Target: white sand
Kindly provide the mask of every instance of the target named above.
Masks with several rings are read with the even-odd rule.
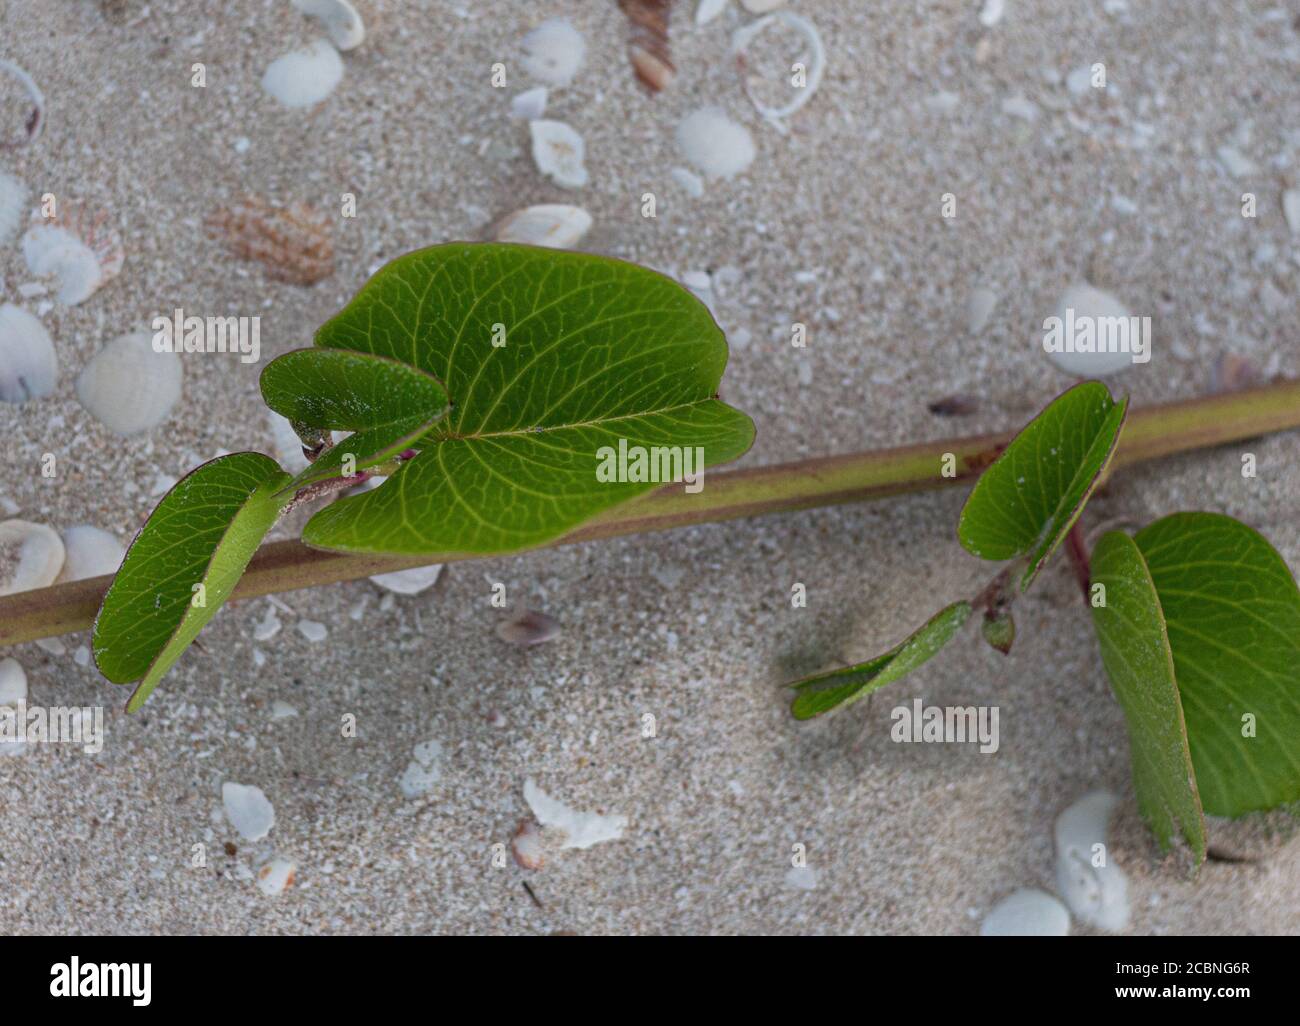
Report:
[[[596,219],[584,247],[675,271],[739,268],[740,286],[720,291],[720,321],[753,341],[734,351],[722,394],[755,417],[760,438],[746,466],[1016,425],[1068,383],[1036,349],[1037,330],[1063,286],[1085,274],[1155,321],[1155,358],[1118,380],[1141,403],[1202,391],[1215,356],[1231,349],[1299,375],[1297,245],[1281,216],[1280,191],[1300,173],[1300,34],[1281,5],[1132,3],[1128,16],[1104,15],[1101,0],[1015,3],[991,30],[978,24],[979,3],[951,0],[912,6],[796,0],[821,29],[832,63],[819,93],[782,135],[755,119],[724,50],[737,10],[700,29],[681,0],[673,27],[676,87],[654,99],[637,87],[624,55],[625,21],[613,2],[361,2],[369,32],[332,97],[314,111],[279,109],[258,84],[269,61],[319,34],[286,0],[200,5],[178,0],[62,4],[9,0],[0,14],[0,37],[46,92],[49,125],[38,145],[0,160],[34,191],[79,196],[110,208],[129,250],[122,276],[83,305],[46,314],[62,366],[53,397],[0,411],[6,492],[27,520],[100,526],[127,540],[148,511],[154,486],[220,451],[271,445],[253,367],[219,356],[186,356],[184,399],[164,425],[125,443],[88,418],[74,397],[75,373],[104,342],[172,310],[262,316],[263,361],[303,344],[379,263],[422,244],[478,236],[492,219],[528,202],[582,202]],[[75,635],[62,658],[22,645],[32,703],[109,705],[103,753],[47,745],[0,763],[0,919],[13,932],[977,932],[981,916],[1016,887],[1053,888],[1051,825],[1062,808],[1095,787],[1120,794],[1111,853],[1128,874],[1133,933],[1297,932],[1300,845],[1266,845],[1261,863],[1209,862],[1193,880],[1178,857],[1161,858],[1135,814],[1124,726],[1067,569],[1051,569],[1018,611],[1019,639],[1008,659],[968,638],[907,680],[829,721],[796,726],[778,684],[831,661],[871,655],[988,576],[954,538],[958,492],[758,520],[448,567],[435,588],[380,609],[382,590],[367,581],[284,596],[293,614],[329,625],[328,640],[312,645],[295,629],[255,644],[265,599],[224,611],[135,718],[119,713],[126,696],[74,661]],[[1198,507],[1231,513],[1264,530],[1293,567],[1300,567],[1300,448],[1291,434],[1123,474],[1090,508],[1089,523]],[[312,289],[273,283],[203,237],[204,215],[247,192],[337,210],[341,192],[358,195],[358,218],[337,224],[338,271]],[[533,84],[520,71],[499,91],[488,77],[530,27],[553,15],[569,16],[587,37],[586,63],[570,87],[552,91],[546,112],[584,134],[590,185],[561,191],[537,175],[510,97]],[[560,855],[529,879],[545,910],[530,902],[515,863],[494,867],[491,846],[510,843],[528,776],[575,808],[628,816],[622,840]],[[675,125],[703,103],[719,105],[753,132],[759,154],[748,171],[692,200],[672,181]],[[1001,750],[891,743],[889,709],[912,702],[1000,706]],[[220,813],[223,780],[260,786],[276,809],[268,838],[246,845]],[[495,637],[497,619],[532,606],[564,623],[558,641],[524,652]],[[409,801],[398,786],[416,743],[442,744],[438,784]],[[1046,79],[1103,58],[1109,92],[1078,97]],[[272,902],[252,877],[273,855],[297,866],[294,885]],[[1000,297],[983,335],[965,336],[967,296],[984,283]],[[982,399],[978,416],[939,422],[925,403],[959,391]],[[1248,180],[1230,179],[1213,155],[1231,143],[1262,169]],[[0,250],[5,299],[29,278],[15,245]],[[816,890],[786,885],[793,844],[805,844]],[[1002,101],[1021,93],[1039,108],[1034,122],[1001,113]],[[507,583],[513,611],[491,609],[489,580]],[[791,322],[806,322],[812,343],[802,355],[788,344]],[[1241,448],[1257,453],[1259,478],[1239,477]],[[1240,217],[1240,193],[1258,192],[1259,218]],[[960,98],[950,115],[925,104],[945,90]],[[658,219],[640,217],[642,192],[660,196]],[[794,581],[808,586],[808,610],[789,608]],[[56,480],[39,477],[44,452],[60,457]],[[207,63],[207,89],[189,86],[193,62]],[[958,197],[955,221],[938,216],[946,192]],[[275,701],[291,702],[299,717],[273,719]],[[207,868],[192,868],[193,844],[207,845]],[[657,738],[642,739],[643,714],[656,716]],[[339,736],[345,715],[357,716],[356,739]]]

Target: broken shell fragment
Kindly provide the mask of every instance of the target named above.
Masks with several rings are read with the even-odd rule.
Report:
[[[558,832],[560,838],[557,847],[562,850],[567,848],[586,849],[598,843],[621,839],[629,819],[623,815],[605,815],[600,813],[579,811],[548,795],[530,778],[524,784],[524,797],[539,824],[545,828]]]
[[[293,0],[294,6],[304,14],[317,20],[328,33],[335,47],[340,51],[348,51],[360,45],[365,39],[364,23],[358,11],[348,0]]]
[[[402,595],[414,595],[422,592],[436,583],[443,568],[443,564],[433,564],[369,576],[372,582],[388,591]]]
[[[36,212],[22,240],[22,250],[30,272],[41,277],[52,276],[58,281],[58,301],[70,306],[83,302],[104,284],[120,273],[125,257],[120,236],[108,223],[109,213],[66,199],[61,203],[55,216],[46,219]]]
[[[541,644],[554,639],[560,632],[560,624],[556,619],[544,613],[528,611],[516,618],[499,624],[496,630],[498,637],[507,642],[522,646],[531,646]]]
[[[746,68],[748,50],[758,37],[773,26],[784,25],[804,38],[807,45],[807,56],[799,55],[803,68],[803,80],[801,85],[794,87],[794,98],[784,105],[772,106],[759,99],[754,92],[755,82],[747,75],[745,79],[746,94],[758,112],[769,120],[780,120],[794,113],[807,104],[820,86],[826,67],[825,49],[816,26],[809,19],[788,11],[777,11],[737,30],[732,37],[731,52],[743,74]]]
[[[0,401],[18,403],[49,395],[53,391],[57,377],[58,361],[49,333],[38,319],[26,311],[12,304],[2,304],[0,308]]]
[[[571,248],[585,236],[593,224],[591,215],[581,207],[559,204],[540,204],[521,209],[509,215],[498,224],[495,231],[496,240],[502,242],[520,243],[559,249]]]
[[[695,14],[695,25],[704,25],[718,17],[726,8],[730,0],[699,0]]]
[[[171,352],[156,352],[148,332],[137,332],[118,337],[101,349],[83,369],[76,382],[77,396],[82,405],[95,418],[118,435],[131,436],[147,430],[164,421],[181,395],[182,369],[180,357]]]
[[[118,538],[109,532],[90,525],[78,525],[65,530],[62,535],[65,551],[65,561],[55,583],[75,581],[116,573],[125,557],[125,548]]]
[[[582,138],[570,125],[557,121],[540,119],[530,122],[533,158],[539,171],[558,185],[567,188],[580,188],[588,183],[588,174],[584,166],[585,146]]]
[[[301,49],[289,52],[271,62],[261,80],[262,89],[284,106],[290,108],[299,108],[312,106],[326,99],[339,83],[343,75],[343,64],[338,52],[329,41],[320,39]]]
[[[217,210],[207,218],[206,225],[210,234],[222,241],[230,252],[237,257],[261,263],[272,279],[297,285],[311,285],[334,273],[334,252],[326,217],[301,201],[284,208],[250,195],[231,207]]]
[[[580,69],[585,57],[585,40],[581,33],[565,19],[552,19],[541,24],[527,34],[521,42],[522,64],[529,75],[545,84],[558,87],[568,85]]]
[[[22,125],[22,132],[18,133],[8,128],[4,129],[5,134],[0,137],[0,149],[17,149],[34,143],[43,132],[45,117],[45,102],[42,92],[28,73],[20,66],[8,60],[0,59],[0,70],[5,72],[19,83],[27,94],[30,104]]]
[[[676,132],[677,143],[685,159],[710,178],[730,178],[746,169],[752,162],[756,153],[755,144],[748,130],[725,115],[720,109],[711,107],[701,109],[687,116],[679,125]]]
[[[518,94],[511,100],[511,116],[530,121],[539,119],[544,116],[548,98],[548,90],[544,87],[537,87]]]
[[[65,557],[64,545],[57,532],[46,526],[18,519],[0,522],[0,596],[46,587],[55,581],[63,565]]]

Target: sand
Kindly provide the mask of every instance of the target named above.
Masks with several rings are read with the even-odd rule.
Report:
[[[481,236],[492,219],[528,202],[581,202],[596,220],[582,247],[675,272],[727,269],[716,312],[735,344],[722,393],[758,423],[747,466],[1015,426],[1070,382],[1043,357],[1036,332],[1064,286],[1086,275],[1156,323],[1154,359],[1113,379],[1140,404],[1205,391],[1216,357],[1234,351],[1286,375],[1299,375],[1300,249],[1281,216],[1280,191],[1300,174],[1300,32],[1292,12],[1268,3],[1011,3],[998,26],[981,27],[978,2],[791,4],[819,25],[832,63],[819,92],[781,134],[755,117],[725,51],[738,9],[699,29],[681,1],[671,35],[679,76],[671,91],[647,97],[625,62],[626,21],[614,3],[360,2],[371,30],[332,96],[312,111],[279,109],[258,85],[268,62],[317,33],[287,1],[55,3],[9,0],[0,11],[0,39],[45,90],[49,122],[42,140],[0,161],[34,190],[82,198],[110,210],[128,249],[123,274],[82,306],[45,313],[62,365],[53,397],[0,411],[6,495],[24,517],[62,528],[88,522],[130,539],[159,484],[219,452],[272,445],[253,367],[219,355],[186,356],[183,402],[160,428],[124,442],[90,418],[75,399],[74,375],[104,342],[171,310],[262,316],[263,361],[299,345],[385,260],[423,244]],[[1135,813],[1124,725],[1068,568],[1054,565],[1018,609],[1019,640],[1007,659],[967,636],[915,675],[825,723],[794,724],[779,685],[793,676],[889,647],[946,601],[976,591],[990,573],[956,543],[957,491],[452,565],[431,591],[387,603],[369,581],[286,595],[280,635],[255,642],[266,599],[225,609],[137,717],[119,712],[126,696],[73,659],[88,635],[68,636],[65,656],[21,645],[33,703],[107,706],[107,744],[98,756],[51,744],[0,764],[0,920],[6,931],[113,933],[973,933],[992,904],[1019,886],[1052,889],[1053,818],[1088,789],[1108,787],[1123,798],[1110,848],[1130,878],[1133,934],[1300,932],[1300,843],[1263,843],[1254,862],[1210,861],[1194,877],[1180,856],[1161,856]],[[1124,472],[1089,509],[1089,525],[1195,507],[1231,513],[1264,530],[1293,568],[1300,567],[1300,448],[1293,433]],[[491,64],[517,60],[516,41],[548,15],[568,16],[587,38],[587,64],[547,110],[585,135],[590,185],[569,193],[539,177],[509,98],[533,84],[515,71],[506,90],[490,87]],[[274,283],[203,236],[203,217],[247,192],[336,212],[342,192],[357,195],[358,217],[334,222],[337,272],[312,288]],[[536,873],[493,859],[523,816],[526,778],[575,808],[628,816],[623,839],[561,853]],[[752,131],[759,153],[748,171],[692,200],[673,181],[675,124],[701,105],[718,105]],[[891,743],[889,710],[918,698],[935,705],[997,705],[1001,749]],[[265,840],[243,842],[220,811],[223,781],[260,786],[276,809]],[[558,640],[528,652],[503,645],[494,625],[526,607],[547,611],[564,625]],[[398,786],[419,742],[441,744],[436,784],[414,799]],[[268,898],[252,876],[276,855],[297,865],[293,887]],[[964,304],[981,283],[1000,297],[984,332],[968,334]],[[1108,69],[1105,94],[1071,95],[1063,76],[1101,59]],[[956,392],[979,399],[975,416],[941,421],[925,404]],[[15,245],[1,246],[5,300],[30,278]],[[795,844],[818,874],[813,891],[786,883]],[[1234,179],[1215,156],[1230,144],[1258,167]],[[328,639],[313,645],[294,626],[299,617],[328,625]],[[1035,121],[1002,111],[1018,95],[1035,103]],[[512,610],[491,607],[491,583],[505,582]],[[788,345],[793,321],[810,328],[805,352]],[[959,97],[951,114],[924,102],[943,90]],[[1259,477],[1240,477],[1240,452],[1257,454]],[[645,191],[659,197],[657,219],[639,216]],[[1240,216],[1245,191],[1258,193],[1258,218]],[[58,477],[39,476],[43,453],[58,455]],[[793,583],[807,585],[808,608],[791,609]],[[207,88],[190,86],[193,63],[206,64]],[[942,194],[956,196],[957,217],[940,217]],[[272,719],[276,700],[300,715]]]

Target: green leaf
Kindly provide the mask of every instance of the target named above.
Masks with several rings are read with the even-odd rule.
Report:
[[[1200,862],[1205,858],[1206,830],[1166,624],[1156,587],[1137,543],[1123,532],[1109,532],[1100,539],[1091,557],[1091,583],[1105,586],[1104,605],[1094,605],[1092,612],[1103,661],[1127,721],[1133,776],[1140,812],[1162,847],[1167,849],[1176,831],[1181,832]]]
[[[101,604],[92,632],[95,663],[107,679],[118,684],[140,681],[128,704],[128,713],[139,708],[164,674],[227,599],[261,541],[285,505],[274,493],[290,478],[268,456],[245,452],[219,457],[195,469],[171,489],[138,533]],[[202,585],[203,605],[195,606],[196,585]]]
[[[1021,582],[1022,591],[1028,587],[1073,526],[1113,456],[1127,412],[1128,398],[1116,404],[1104,384],[1087,380],[1059,396],[1020,432],[998,459],[979,478],[962,511],[957,532],[962,545],[975,556],[991,560],[1004,560],[1031,554]]]
[[[658,480],[598,480],[597,471],[623,443],[630,455],[656,446],[668,451],[669,466],[655,460],[658,471],[684,471],[687,453],[709,467],[745,453],[754,436],[750,418],[715,398],[727,357],[726,341],[704,305],[675,282],[643,268],[603,257],[511,245],[458,243],[421,250],[399,258],[378,272],[343,311],[319,329],[317,347],[375,355],[407,363],[445,384],[452,410],[420,443],[421,452],[374,490],[333,503],[308,522],[303,539],[312,546],[351,551],[408,554],[510,552],[552,540],[604,510],[657,486]]]
[[[270,362],[262,372],[260,383],[266,405],[301,427],[356,432],[323,453],[313,464],[290,481],[283,491],[292,492],[311,482],[340,475],[344,457],[352,456],[355,472],[380,463],[416,444],[449,410],[446,390],[436,378],[424,371],[394,359],[339,350],[309,349],[292,351]]]
[[[811,676],[788,686],[798,692],[792,703],[792,712],[797,720],[809,719],[842,705],[847,705],[903,677],[929,660],[951,640],[970,615],[972,608],[968,602],[959,601],[945,608],[895,648],[864,663]]]
[[[1211,513],[1179,513],[1156,521],[1136,534],[1135,540],[1147,562],[1165,619],[1201,801],[1208,814],[1231,817],[1300,800],[1300,592],[1286,562],[1258,532],[1230,517]],[[1249,722],[1255,736],[1242,736]]]

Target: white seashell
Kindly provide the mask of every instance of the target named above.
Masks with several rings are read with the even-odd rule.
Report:
[[[222,784],[222,798],[225,814],[238,833],[248,841],[256,841],[265,837],[274,825],[275,819],[273,807],[261,789],[255,786],[244,785],[228,781]]]
[[[17,519],[0,522],[0,596],[46,587],[54,582],[63,566],[65,555],[64,545],[57,532],[47,526]]]
[[[296,872],[296,865],[289,860],[281,857],[276,857],[261,868],[257,875],[257,886],[262,893],[272,897],[281,894],[294,883]]]
[[[530,121],[539,119],[544,116],[548,98],[548,90],[544,87],[537,87],[518,94],[511,100],[511,113],[513,117]]]
[[[399,782],[399,786],[404,796],[408,798],[418,797],[431,791],[441,778],[441,764],[442,746],[437,740],[428,740],[415,745],[412,756]]]
[[[968,331],[973,335],[980,333],[986,325],[996,305],[998,297],[990,288],[979,286],[972,290],[967,302],[967,323]]]
[[[770,12],[783,5],[786,0],[741,0],[742,5],[748,12],[759,14]]]
[[[787,117],[807,104],[820,86],[826,67],[825,49],[816,26],[808,19],[788,11],[779,11],[741,28],[732,35],[731,54],[743,65],[745,53],[754,40],[771,26],[784,25],[805,38],[810,53],[806,64],[806,80],[803,86],[794,90],[794,99],[781,107],[772,107],[758,100],[749,89],[746,81],[746,92],[751,102],[762,116],[773,121]]]
[[[14,658],[6,657],[0,660],[0,706],[7,706],[12,707],[25,700],[28,694],[28,687],[26,674],[21,665]]]
[[[718,108],[704,108],[689,115],[679,125],[676,132],[677,143],[685,159],[710,178],[730,178],[746,169],[754,159],[756,152],[753,140],[747,129],[730,119]]]
[[[176,353],[154,351],[151,335],[146,332],[137,332],[118,337],[95,354],[79,375],[76,385],[78,399],[88,412],[115,433],[126,437],[149,429],[164,421],[181,395],[182,359]]]
[[[521,62],[527,73],[537,80],[553,86],[564,86],[570,83],[582,66],[585,56],[585,41],[583,35],[565,19],[552,19],[541,24],[527,34],[521,42],[523,56]]]
[[[108,213],[71,201],[63,201],[56,216],[47,219],[36,211],[22,240],[23,253],[30,272],[40,277],[53,276],[58,282],[57,300],[69,306],[80,304],[121,271],[125,256],[119,234],[108,224]]]
[[[295,474],[306,468],[310,464],[303,452],[302,442],[287,418],[273,411],[267,410],[272,438],[271,445],[275,455],[282,466],[288,471]]]
[[[1122,930],[1129,922],[1129,908],[1126,877],[1113,859],[1106,845],[1108,824],[1119,798],[1105,791],[1095,791],[1087,794],[1064,811],[1055,823],[1056,869],[1057,888],[1072,912],[1083,921],[1107,930]]]
[[[1130,318],[1129,310],[1114,296],[1085,282],[1066,288],[1058,304],[1056,315],[1064,325],[1067,320],[1067,311],[1072,311],[1076,326],[1083,317],[1091,318],[1094,324],[1102,323],[1101,318]],[[1133,364],[1133,352],[1048,352],[1047,356],[1057,367],[1068,374],[1083,377],[1098,377],[1113,374]],[[1145,337],[1141,341],[1144,347],[1149,346],[1151,340]]]
[[[1004,0],[986,0],[978,18],[984,27],[992,27],[998,24],[1004,15],[1005,5]]]
[[[531,778],[524,783],[524,797],[540,826],[558,831],[564,837],[558,847],[584,849],[605,841],[621,839],[628,822],[627,817],[620,815],[603,815],[592,812],[580,812],[545,794]]]
[[[318,643],[326,639],[329,632],[323,623],[307,619],[297,621],[297,627],[301,635],[310,642]]]
[[[538,170],[559,186],[567,188],[580,188],[588,183],[588,174],[584,166],[585,146],[582,137],[568,124],[557,121],[541,119],[530,122],[533,157]]]
[[[328,40],[318,40],[307,46],[279,57],[268,66],[261,81],[262,88],[282,105],[291,108],[309,107],[326,99],[339,83],[343,75],[343,63],[336,48]]]
[[[591,215],[581,207],[558,204],[542,204],[524,208],[509,215],[501,221],[496,230],[495,236],[498,241],[529,244],[551,248],[565,249],[573,247],[586,235],[593,223]]]
[[[1037,889],[1019,889],[1000,901],[988,914],[981,923],[980,936],[1068,936],[1070,923],[1068,911],[1056,897]]]
[[[116,573],[125,556],[126,549],[116,536],[105,530],[89,525],[78,525],[65,530],[62,535],[65,551],[65,561],[56,583],[75,581]]]
[[[529,611],[513,619],[500,623],[496,629],[497,636],[507,642],[526,647],[545,643],[557,637],[560,632],[559,622],[547,614]]]
[[[693,172],[686,168],[674,167],[670,172],[672,179],[679,186],[692,198],[699,198],[704,195],[705,189],[703,180]]]
[[[293,0],[294,6],[304,14],[317,20],[328,33],[338,51],[347,51],[355,48],[363,42],[365,37],[364,23],[358,11],[348,0]]]
[[[437,582],[442,570],[442,564],[434,564],[370,576],[370,580],[386,590],[401,595],[414,595],[422,592]]]
[[[41,90],[26,70],[9,60],[0,59],[0,70],[17,80],[26,93],[31,106],[23,123],[23,131],[21,135],[11,132],[0,138],[0,149],[17,149],[34,143],[43,132],[45,117],[45,101]]]
[[[1293,235],[1300,235],[1300,189],[1288,189],[1283,193],[1282,200],[1283,214]]]
[[[7,245],[14,237],[27,218],[27,201],[28,189],[22,181],[4,171],[0,171],[0,245]]]
[[[729,0],[699,0],[695,15],[695,24],[700,25],[707,24],[719,16],[727,7]]]
[[[0,707],[8,707],[16,711],[17,704],[26,700],[28,693],[27,677],[21,665],[15,659],[6,657],[0,660]],[[27,742],[25,738],[6,736],[0,737],[0,758],[21,756],[27,749]]]
[[[58,361],[49,333],[38,319],[26,311],[11,304],[2,304],[0,308],[0,401],[19,403],[49,395],[54,389],[58,371]]]

